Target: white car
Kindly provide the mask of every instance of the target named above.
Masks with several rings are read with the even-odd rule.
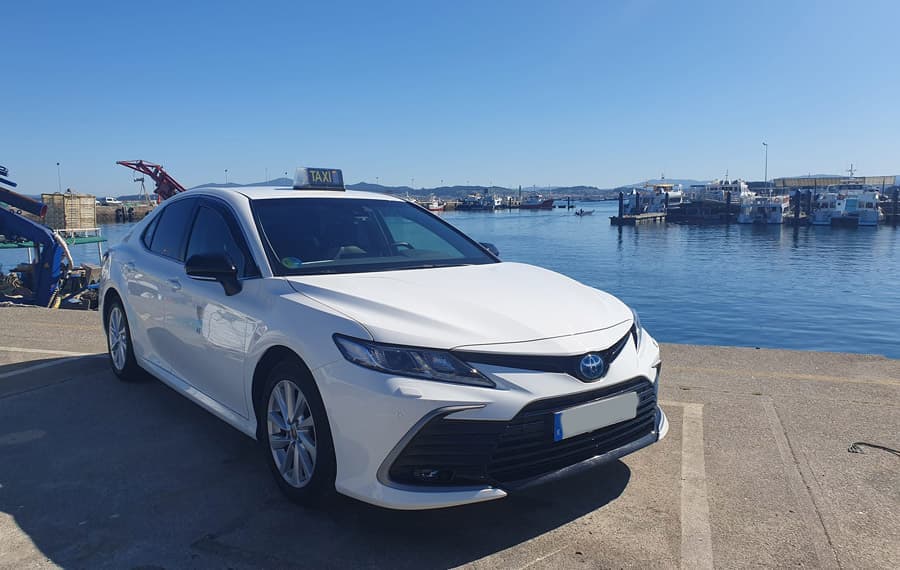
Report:
[[[511,490],[614,460],[660,440],[669,427],[657,402],[660,362],[659,345],[641,326],[636,314],[615,297],[543,268],[499,260],[488,244],[480,244],[419,205],[385,195],[344,190],[339,170],[299,169],[295,188],[192,189],[167,200],[108,252],[102,267],[101,308],[113,372],[124,380],[139,378],[145,370],[261,444],[279,486],[292,500],[311,504],[336,491],[379,506],[402,509],[438,508],[503,498]]]
[[[108,206],[121,205],[122,203],[121,201],[116,198],[112,197],[105,197],[101,199],[102,206],[103,205]]]

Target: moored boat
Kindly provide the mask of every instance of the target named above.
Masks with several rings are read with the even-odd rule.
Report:
[[[723,203],[729,201],[729,195],[731,204],[739,204],[743,199],[755,196],[745,181],[741,179],[727,180],[729,179],[716,179],[704,185],[692,185],[687,198],[693,202],[707,201]]]
[[[831,225],[831,220],[837,211],[837,206],[838,194],[835,192],[825,192],[816,196],[815,201],[814,210],[810,222],[812,225],[823,226],[827,226]]]
[[[443,211],[445,208],[445,203],[433,196],[429,202],[424,206],[430,211]]]
[[[462,199],[457,206],[457,210],[489,211],[493,211],[497,206],[497,199],[487,193],[483,195],[477,193],[475,194],[471,194],[463,198]]]
[[[870,226],[877,226],[879,222],[884,221],[884,216],[879,207],[877,191],[868,190],[857,193],[850,193],[843,197],[839,197],[836,203],[836,209],[830,220],[831,225],[843,227]]]
[[[790,200],[789,196],[747,196],[742,199],[739,213],[737,218],[737,222],[743,224],[782,224],[789,218]]]
[[[545,197],[541,195],[533,195],[525,198],[520,204],[520,209],[532,209],[536,210],[538,209],[542,210],[546,209],[548,210],[553,208],[554,199]]]
[[[680,184],[660,183],[655,184],[647,183],[642,189],[635,188],[630,193],[625,195],[624,208],[624,214],[634,215],[646,213],[665,213],[668,208],[681,205],[684,200],[684,193]]]
[[[857,179],[849,178],[837,184],[828,186],[823,193],[816,196],[815,207],[811,222],[814,225],[827,225],[843,227],[875,226],[885,219],[879,203],[880,193],[876,188]]]

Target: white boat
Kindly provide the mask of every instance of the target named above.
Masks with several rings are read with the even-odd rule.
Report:
[[[878,189],[857,180],[849,179],[837,184],[826,187],[824,192],[816,196],[815,209],[811,221],[812,225],[875,226],[884,220],[884,215],[879,206],[879,194]]]
[[[641,189],[636,188],[624,197],[624,213],[632,215],[647,213],[661,213],[666,212],[666,208],[683,204],[685,195],[680,184],[675,185],[667,183],[652,184],[648,183]]]
[[[743,224],[783,224],[789,218],[790,202],[790,196],[746,196],[741,201],[740,210],[737,218],[737,222]]]
[[[879,192],[871,190],[855,193],[850,193],[843,197],[839,197],[836,203],[836,210],[831,219],[831,225],[848,226],[876,226],[885,219],[879,207],[878,200]]]
[[[688,196],[687,197],[691,202],[708,201],[726,203],[730,194],[730,203],[735,204],[741,203],[745,198],[749,198],[755,196],[745,181],[741,179],[727,180],[729,179],[717,179],[703,185],[692,185]]]
[[[837,211],[837,206],[838,194],[834,192],[825,192],[816,196],[813,213],[810,221],[812,225],[827,226],[831,226],[831,220]]]
[[[575,210],[575,215],[580,216],[588,216],[593,214],[595,210],[588,210],[580,209],[576,211]]]

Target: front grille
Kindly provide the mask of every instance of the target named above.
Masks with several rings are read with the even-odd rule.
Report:
[[[389,473],[391,479],[396,482],[421,485],[437,484],[445,485],[499,484],[528,479],[566,467],[619,448],[651,433],[655,422],[656,396],[652,382],[644,378],[636,378],[627,382],[588,392],[535,401],[525,407],[510,422],[456,420],[437,417],[426,424],[413,438],[391,466]],[[637,391],[639,399],[636,418],[557,442],[553,439],[554,413],[571,407],[631,391]]]
[[[596,381],[603,377],[603,374],[594,378],[584,378],[580,372],[581,359],[588,354],[597,354],[603,359],[605,372],[626,346],[630,338],[636,338],[636,333],[633,326],[628,332],[611,346],[607,348],[573,356],[533,355],[488,353],[454,350],[453,354],[465,362],[477,364],[487,364],[507,368],[556,373],[565,373],[586,382]]]

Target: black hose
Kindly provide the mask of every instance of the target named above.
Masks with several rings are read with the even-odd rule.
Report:
[[[900,451],[881,445],[864,442],[853,442],[848,448],[848,452],[855,453],[864,453],[861,447],[867,447],[871,448],[885,451],[894,455],[900,457]]]

